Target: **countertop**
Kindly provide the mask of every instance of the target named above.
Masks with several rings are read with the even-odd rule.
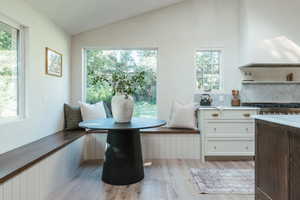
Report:
[[[198,110],[216,110],[214,109],[223,110],[258,110],[261,108],[255,107],[239,106],[198,106],[198,108],[197,106]]]
[[[291,127],[300,128],[300,115],[257,115],[252,117],[255,119],[261,120],[278,124],[283,125],[289,126]]]

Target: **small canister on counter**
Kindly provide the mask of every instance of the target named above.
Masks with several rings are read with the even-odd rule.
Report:
[[[232,96],[231,105],[234,106],[240,106],[241,102],[239,94],[239,90],[232,90]]]

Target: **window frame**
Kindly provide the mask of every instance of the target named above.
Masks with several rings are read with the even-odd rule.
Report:
[[[0,22],[4,23],[18,30],[17,56],[17,109],[17,115],[13,117],[0,117],[0,124],[1,124],[18,121],[23,120],[25,117],[25,98],[26,100],[25,91],[25,26],[24,26],[5,16],[0,13]]]
[[[158,81],[159,77],[158,73],[159,67],[159,48],[157,47],[133,47],[125,48],[107,47],[101,47],[97,46],[95,47],[83,47],[81,50],[81,54],[82,60],[81,64],[82,74],[81,80],[82,80],[81,96],[81,100],[82,102],[86,102],[87,92],[86,87],[87,89],[87,70],[86,63],[87,65],[86,51],[89,50],[132,50],[155,50],[157,53],[157,60],[156,71],[157,75],[156,86],[158,89]],[[158,101],[158,90],[156,90],[156,101],[157,103]],[[157,115],[159,112],[158,106],[158,102],[157,104]]]
[[[203,47],[195,50],[194,58],[194,62],[195,70],[194,69],[195,75],[195,87],[196,93],[223,93],[224,91],[224,85],[223,66],[223,62],[224,48],[222,47]],[[197,85],[197,63],[196,61],[197,57],[197,53],[201,51],[219,51],[220,53],[219,66],[219,70],[220,86],[218,90],[214,89],[210,91],[203,90],[198,88]]]

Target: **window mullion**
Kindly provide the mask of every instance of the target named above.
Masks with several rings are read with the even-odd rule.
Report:
[[[201,72],[201,76],[197,75],[197,82],[202,85],[200,85],[199,89],[201,90],[210,89],[215,90],[219,90],[221,85],[220,80],[221,79],[220,75],[220,57],[221,51],[219,50],[215,50],[209,49],[207,50],[203,50],[197,51],[196,55],[197,63],[196,61],[196,66],[197,68],[202,70]],[[203,65],[199,64],[202,63]],[[203,60],[200,59],[205,59]]]

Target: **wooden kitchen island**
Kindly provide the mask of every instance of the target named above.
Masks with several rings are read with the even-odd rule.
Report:
[[[263,115],[255,117],[256,131],[255,137],[256,139],[256,153],[255,166],[256,170],[255,185],[256,191],[255,200],[300,200],[300,115]]]

